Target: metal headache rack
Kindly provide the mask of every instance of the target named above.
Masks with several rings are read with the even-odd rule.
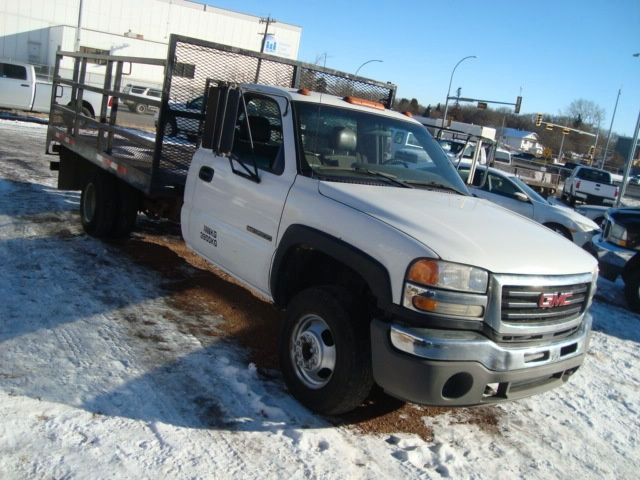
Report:
[[[219,82],[252,83],[293,88],[305,88],[339,96],[352,96],[378,101],[391,108],[397,86],[318,66],[224,45],[172,34],[170,38],[167,59],[158,59],[65,52],[57,52],[49,127],[47,135],[47,151],[51,141],[58,142],[79,155],[112,171],[132,185],[148,194],[165,194],[180,191],[184,184],[191,159],[199,143],[204,122],[206,102],[202,99],[208,86]],[[118,117],[118,111],[125,107],[124,101],[140,102],[141,98],[122,91],[135,64],[136,71],[142,70],[157,78],[164,78],[161,99],[144,98],[144,103],[157,111],[156,130],[148,132],[128,128]],[[96,112],[95,121],[82,113],[82,98],[86,91],[102,94],[101,112]],[[72,88],[71,98],[75,109],[55,103],[58,84]],[[73,70],[66,73],[60,68],[64,57],[73,59]],[[104,79],[99,82],[92,81],[96,64],[104,69]]]

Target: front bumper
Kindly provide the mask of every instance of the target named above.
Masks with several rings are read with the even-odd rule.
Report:
[[[591,317],[587,312],[579,330],[571,336],[553,343],[537,345],[513,345],[497,344],[479,333],[466,331],[454,331],[403,327],[378,320],[373,321],[371,327],[373,372],[376,383],[393,396],[416,403],[445,406],[465,406],[494,403],[507,400],[513,400],[551,389],[564,383],[581,365],[587,348],[591,327]]]
[[[605,279],[614,280],[623,271],[627,263],[637,252],[624,248],[603,240],[601,235],[597,235],[592,238],[593,251],[598,259],[600,273]]]

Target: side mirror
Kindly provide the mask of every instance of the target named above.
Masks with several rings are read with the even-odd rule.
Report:
[[[217,151],[221,155],[229,155],[233,148],[235,129],[241,97],[241,92],[239,88],[229,88],[219,109],[219,119],[221,119],[221,131]]]
[[[218,109],[222,95],[222,87],[210,86],[205,94],[205,113],[202,140],[202,147],[210,149],[217,145],[220,134],[220,126],[221,122],[218,116]]]
[[[527,195],[522,192],[515,192],[515,198],[519,201],[527,203],[530,202],[530,201]]]

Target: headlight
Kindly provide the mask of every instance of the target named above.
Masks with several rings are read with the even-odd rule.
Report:
[[[429,286],[450,290],[477,293],[486,293],[488,281],[488,272],[479,268],[436,260],[430,259],[420,259],[412,264],[407,273],[407,280],[420,285]]]
[[[488,272],[479,268],[431,259],[421,259],[414,262],[409,268],[405,279],[403,305],[407,308],[420,312],[449,317],[454,317],[477,320],[482,320],[487,306],[487,298]]]
[[[626,247],[629,245],[628,238],[628,233],[626,229],[620,225],[611,222],[608,236],[608,240],[615,244],[619,246]]]

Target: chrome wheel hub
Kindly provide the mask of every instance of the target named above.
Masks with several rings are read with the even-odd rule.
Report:
[[[294,330],[291,340],[290,355],[297,377],[309,388],[318,389],[326,385],[330,380],[336,365],[336,351],[332,333],[326,322],[319,316],[311,314],[302,317]]]

